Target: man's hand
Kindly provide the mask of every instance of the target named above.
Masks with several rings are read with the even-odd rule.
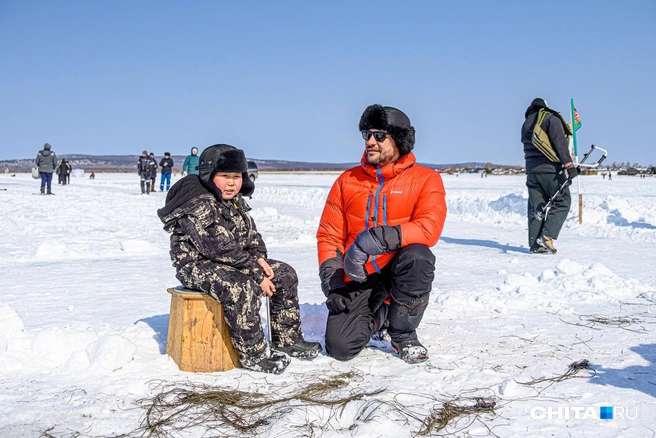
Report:
[[[573,179],[579,175],[581,174],[581,170],[580,166],[573,166],[571,167],[565,168],[566,171],[569,179]]]
[[[348,312],[351,304],[351,298],[346,288],[341,288],[334,291],[330,291],[326,300],[326,305],[330,313],[337,314],[345,312]]]
[[[276,289],[270,279],[266,278],[265,277],[260,284],[260,286],[263,292],[263,296],[272,296]]]
[[[369,230],[363,230],[358,236],[347,252],[344,257],[344,266],[345,272],[350,279],[355,281],[362,282],[366,281],[367,273],[364,267],[370,255],[378,255],[384,253],[384,249]]]

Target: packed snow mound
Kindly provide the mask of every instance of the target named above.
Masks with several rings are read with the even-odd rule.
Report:
[[[92,372],[96,374],[104,375],[121,368],[132,360],[137,349],[136,345],[126,338],[119,335],[109,335],[100,338],[89,344],[86,348]]]
[[[59,366],[64,364],[70,359],[72,354],[79,350],[83,350],[91,342],[98,338],[98,334],[86,324],[80,323],[74,323],[63,327],[59,326],[53,326],[45,328],[37,332],[32,341],[32,353],[45,359],[45,364],[53,366]]]
[[[565,258],[557,262],[553,268],[544,270],[538,277],[528,272],[521,274],[508,274],[502,284],[496,287],[496,292],[482,291],[468,296],[448,291],[438,295],[437,301],[444,307],[457,306],[464,308],[475,308],[492,310],[498,313],[505,313],[510,309],[528,309],[545,310],[551,312],[574,312],[577,306],[585,304],[598,304],[607,303],[615,306],[620,302],[643,299],[649,301],[653,299],[649,286],[632,279],[627,279],[615,274],[607,267],[599,263],[581,264]]]
[[[498,196],[494,194],[485,194],[474,191],[457,191],[451,192],[447,191],[446,199],[449,219],[455,218],[467,222],[484,223],[507,224],[523,224],[526,222],[527,204],[527,198],[523,195],[519,195],[512,193],[506,195]]]
[[[60,243],[43,243],[38,246],[35,256],[38,258],[49,259],[54,259],[66,254],[67,250],[67,245]]]
[[[24,329],[24,325],[23,321],[15,310],[10,306],[6,304],[0,304],[0,334],[7,340],[11,339],[21,334]]]
[[[70,324],[48,326],[38,330],[22,332],[23,337],[17,338],[11,335],[12,331],[5,328],[0,333],[0,370],[7,372],[26,372],[35,367],[48,368],[64,374],[86,374],[96,376],[107,375],[122,368],[134,360],[151,363],[163,357],[153,331],[148,325],[141,323],[119,330],[107,327],[101,330],[92,328],[88,323],[76,322]],[[5,308],[0,312],[7,312]]]

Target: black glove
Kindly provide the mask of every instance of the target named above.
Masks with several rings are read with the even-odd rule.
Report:
[[[337,314],[345,312],[348,312],[352,300],[346,288],[341,288],[333,291],[330,291],[327,297],[326,302],[326,306],[330,313]]]
[[[566,169],[567,173],[569,179],[573,179],[579,175],[581,174],[581,168],[578,166],[574,167],[571,167]]]
[[[370,255],[378,255],[384,253],[385,249],[371,233],[369,230],[363,230],[358,236],[347,252],[344,257],[344,268],[347,275],[351,280],[362,282],[366,281],[367,273],[364,267]]]

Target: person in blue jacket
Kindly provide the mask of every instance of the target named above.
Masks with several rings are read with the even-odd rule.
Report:
[[[164,158],[160,161],[159,165],[161,169],[161,174],[160,191],[164,191],[165,185],[166,182],[166,191],[169,191],[171,184],[171,177],[172,169],[174,165],[173,159],[171,157],[169,152],[164,152]]]
[[[182,171],[182,175],[198,175],[199,173],[198,167],[199,165],[198,149],[195,147],[191,147],[191,154],[187,156],[183,164]]]

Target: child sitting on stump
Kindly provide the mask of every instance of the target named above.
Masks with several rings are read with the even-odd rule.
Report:
[[[253,194],[254,184],[247,176],[247,162],[243,151],[230,145],[218,144],[206,148],[200,155],[199,175],[188,175],[176,183],[168,193],[165,206],[157,211],[166,231],[172,233],[170,254],[178,279],[186,288],[205,292],[222,304],[228,330],[243,367],[252,370],[278,374],[286,368],[292,357],[315,357],[321,352],[321,344],[303,341],[297,291],[298,278],[293,268],[284,262],[268,259],[266,247],[248,212],[250,208],[242,197]],[[261,295],[271,297],[270,319],[272,351],[268,351],[259,315]]]

